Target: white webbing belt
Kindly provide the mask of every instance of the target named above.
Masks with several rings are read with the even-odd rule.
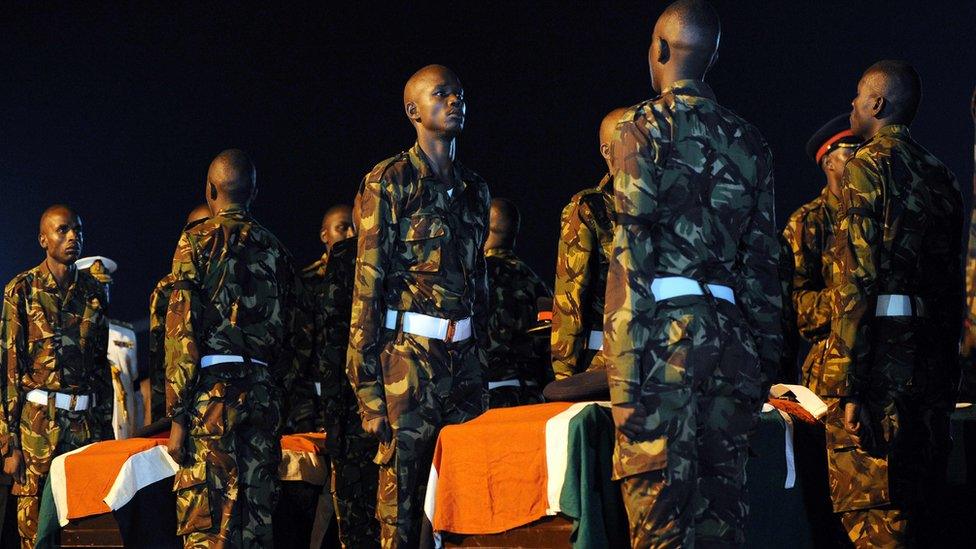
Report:
[[[520,387],[520,381],[517,379],[511,379],[513,380],[493,381],[488,382],[488,389],[492,390],[497,388],[511,386],[516,387]]]
[[[41,405],[47,405],[51,394],[54,394],[54,403],[57,408],[70,411],[82,411],[86,410],[93,405],[94,399],[92,395],[75,395],[58,392],[50,392],[40,389],[35,389],[27,392],[26,399],[30,402]],[[71,405],[74,398],[74,406]]]
[[[321,386],[321,382],[314,382],[315,391],[317,396],[321,396],[322,394]]]
[[[705,295],[699,282],[689,278],[678,276],[667,277],[655,278],[651,285],[651,290],[654,295],[655,300],[659,301],[689,295]],[[708,289],[715,298],[722,299],[731,303],[735,304],[734,291],[729,287],[723,285],[713,284],[707,284]]]
[[[205,368],[219,364],[230,363],[245,363],[245,357],[237,355],[204,355],[200,361],[200,367]],[[267,367],[267,363],[255,359],[251,359],[251,363],[260,364]]]
[[[603,350],[603,332],[594,330],[589,332],[587,343],[587,349],[592,350]]]
[[[906,316],[913,316],[913,301],[912,296],[896,294],[884,294],[878,296],[875,314],[879,317]]]
[[[395,330],[397,326],[397,316],[402,315],[401,328],[403,332],[423,337],[443,340],[447,342],[455,342],[465,340],[472,336],[472,322],[470,317],[455,321],[449,320],[413,312],[401,312],[390,309],[386,311],[385,328]],[[450,332],[453,324],[453,334]]]

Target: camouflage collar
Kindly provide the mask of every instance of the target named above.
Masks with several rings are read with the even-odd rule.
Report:
[[[613,187],[613,180],[611,174],[607,172],[601,180],[597,187],[598,190],[605,194],[612,197],[614,192]]]
[[[885,136],[895,136],[908,137],[910,134],[908,126],[901,124],[891,124],[880,128],[872,139],[873,140]]]
[[[704,81],[691,79],[677,80],[669,87],[662,91],[662,96],[668,94],[702,97],[713,100],[716,100],[713,90]]]
[[[485,252],[485,258],[493,257],[497,257],[503,259],[512,259],[516,257],[513,250],[509,248],[492,248]]]
[[[428,158],[417,141],[408,152],[408,158],[417,175],[418,180],[430,179],[443,184],[436,176],[433,170],[430,166]],[[454,171],[454,178],[458,183],[458,187],[454,195],[455,197],[464,192],[469,181],[473,179],[471,173],[467,171],[459,161],[455,160],[453,163]]]
[[[831,219],[834,219],[840,205],[839,199],[834,194],[830,192],[829,185],[825,185],[822,190],[820,197],[820,199],[827,211],[828,215]]]
[[[54,276],[47,264],[46,259],[33,270],[36,271],[35,281],[35,287],[59,294],[60,289]],[[66,296],[75,286],[78,280],[79,270],[75,267],[73,277],[65,292]]]
[[[229,217],[234,217],[243,218],[249,215],[249,211],[242,206],[235,205],[225,209],[221,210],[214,215],[214,217],[222,216]]]

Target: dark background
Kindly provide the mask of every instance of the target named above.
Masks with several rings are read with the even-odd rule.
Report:
[[[303,265],[321,253],[317,235],[321,213],[337,201],[351,202],[360,178],[376,163],[410,146],[415,136],[401,109],[402,84],[413,71],[433,61],[455,68],[464,83],[469,106],[459,159],[487,179],[494,195],[515,199],[524,216],[518,251],[547,281],[553,277],[559,213],[571,194],[598,181],[604,169],[596,147],[598,121],[612,108],[633,104],[652,95],[646,59],[652,24],[667,3],[456,3],[421,3],[407,5],[359,4],[355,10],[331,6],[252,9],[222,5],[183,7],[4,7],[0,25],[0,278],[5,281],[42,260],[36,241],[38,215],[54,201],[74,204],[83,217],[86,233],[84,255],[102,254],[119,261],[112,316],[132,321],[146,317],[151,287],[166,273],[184,217],[204,196],[205,173],[210,159],[223,148],[240,147],[252,153],[258,168],[260,192],[255,215],[284,241]],[[723,23],[721,58],[708,78],[721,102],[761,128],[776,156],[778,222],[819,192],[823,176],[803,152],[804,141],[829,117],[847,111],[862,69],[881,58],[903,58],[913,62],[923,77],[925,96],[913,130],[917,139],[956,172],[968,201],[971,193],[973,130],[968,111],[976,73],[976,2],[847,2],[716,1]]]

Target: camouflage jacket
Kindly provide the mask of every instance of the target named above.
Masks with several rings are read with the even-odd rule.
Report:
[[[498,381],[515,379],[538,381],[538,374],[544,359],[535,354],[531,338],[526,332],[537,320],[537,298],[552,296],[551,291],[523,260],[518,258],[511,249],[493,248],[485,253],[489,294],[488,336],[489,344],[487,351],[487,381]]]
[[[113,389],[110,367],[107,361],[108,323],[106,312],[107,302],[102,285],[86,271],[75,270],[75,277],[63,298],[45,261],[38,266],[15,277],[4,289],[3,313],[0,322],[0,361],[6,374],[4,381],[4,413],[0,421],[0,445],[4,454],[21,447],[20,428],[21,410],[28,392],[35,389],[82,395],[95,395],[93,413],[96,439],[112,439]]]
[[[149,306],[148,363],[147,376],[150,380],[151,390],[151,413],[153,422],[165,416],[165,353],[164,348],[166,333],[166,317],[173,281],[172,274],[168,274],[157,283],[151,294]]]
[[[968,243],[965,264],[965,293],[966,307],[960,353],[965,374],[967,381],[965,389],[972,394],[966,395],[970,398],[976,397],[976,359],[976,203],[974,203],[971,214],[968,235]],[[976,189],[976,174],[974,174],[974,189]]]
[[[556,379],[566,378],[582,370],[581,355],[586,348],[589,332],[602,330],[605,292],[609,259],[611,253],[615,215],[613,200],[613,180],[608,173],[597,186],[575,194],[562,212],[557,257],[555,289],[553,305],[551,343],[552,367]]]
[[[836,284],[834,312],[827,352],[827,372],[838,377],[829,382],[837,387],[837,396],[858,395],[866,389],[870,375],[870,324],[878,295],[900,294],[922,298],[926,317],[932,321],[942,340],[931,342],[930,353],[945,353],[946,363],[955,363],[962,316],[963,290],[961,261],[963,216],[961,195],[957,181],[948,169],[912,139],[906,125],[888,125],[863,144],[845,167],[844,185],[834,246],[833,280]]]
[[[771,152],[759,132],[735,114],[717,104],[710,88],[701,81],[681,80],[658,96],[631,108],[619,122],[612,145],[617,222],[609,271],[605,323],[605,344],[612,403],[635,403],[641,395],[642,373],[640,352],[656,334],[649,327],[655,315],[655,301],[650,289],[654,277],[675,275],[732,287],[755,342],[764,376],[768,381],[779,367],[781,343],[781,289],[778,273],[778,243],[774,223],[774,190]]]
[[[476,174],[455,163],[455,179],[459,182],[450,195],[448,186],[436,177],[418,143],[409,150],[380,163],[365,177],[355,200],[354,220],[359,232],[347,367],[347,373],[357,395],[363,417],[374,418],[386,415],[383,384],[379,363],[379,343],[387,309],[415,312],[442,318],[455,319],[473,317],[475,334],[483,350],[487,345],[487,285],[482,247],[486,237],[490,198],[487,184]]]
[[[273,234],[258,223],[244,209],[229,209],[198,223],[189,225],[182,234],[174,256],[172,272],[174,281],[167,311],[165,348],[168,416],[177,418],[186,413],[195,392],[201,357],[208,355],[238,355],[265,362],[271,379],[283,393],[290,389],[296,375],[295,362],[303,349],[298,336],[302,327],[301,283],[289,253]],[[253,368],[264,368],[255,363]]]

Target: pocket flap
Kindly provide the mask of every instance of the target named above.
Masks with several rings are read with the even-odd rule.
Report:
[[[618,480],[635,475],[665,469],[667,465],[667,438],[663,437],[651,440],[642,440],[634,441],[629,439],[618,431],[616,435],[616,442],[613,457],[613,480]]]
[[[173,491],[179,491],[203,484],[207,483],[207,463],[203,461],[188,467],[182,467],[176,472]]]
[[[444,236],[446,231],[443,220],[440,217],[428,215],[412,216],[410,219],[410,224],[405,237],[403,241],[417,241]]]

